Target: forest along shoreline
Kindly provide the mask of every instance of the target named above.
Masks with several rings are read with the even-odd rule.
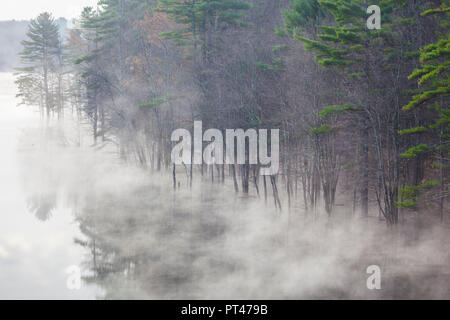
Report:
[[[43,124],[71,124],[71,142],[90,155],[89,150],[107,150],[140,174],[121,175],[106,166],[96,182],[79,191],[86,206],[80,213],[82,229],[92,240],[79,242],[91,250],[94,279],[105,281],[104,286],[135,285],[123,294],[171,297],[189,295],[206,297],[233,294],[255,298],[260,295],[351,297],[448,297],[447,274],[441,267],[448,265],[449,128],[448,35],[448,4],[444,1],[387,1],[382,8],[381,30],[368,30],[366,1],[340,0],[336,3],[312,0],[274,1],[269,0],[167,1],[104,1],[98,8],[86,7],[64,38],[51,14],[46,12],[31,20],[17,71],[16,83],[22,105],[37,105]],[[223,132],[228,128],[280,129],[280,171],[268,177],[259,175],[260,164],[224,165],[174,165],[171,161],[171,133],[180,127],[192,132],[195,120]],[[381,267],[389,269],[387,291],[368,291],[363,280],[370,257]],[[111,182],[118,178],[143,177],[136,182],[129,181],[133,194]],[[60,128],[50,134],[59,140],[66,139]],[[114,278],[116,271],[135,275],[136,282],[129,276]],[[151,247],[140,240],[155,237]],[[236,238],[245,244],[242,257]],[[88,159],[72,155],[65,160]],[[103,209],[117,214],[104,217]],[[219,283],[224,290],[216,290],[212,283]],[[330,280],[335,271],[339,276],[335,282]],[[237,284],[241,282],[249,285],[245,290]],[[157,196],[148,196],[147,187]],[[138,218],[128,216],[139,211]],[[310,274],[319,265],[316,276]],[[212,279],[222,273],[218,282]]]
[[[191,130],[196,119],[211,128],[275,128],[281,131],[281,167],[278,174],[266,179],[258,174],[258,165],[216,166],[209,178],[223,184],[230,173],[235,191],[245,194],[261,192],[267,199],[272,194],[276,205],[281,211],[301,202],[306,210],[324,211],[331,217],[339,205],[350,203],[354,215],[381,215],[389,225],[396,225],[408,218],[427,219],[431,224],[448,221],[448,110],[448,66],[444,52],[449,40],[442,23],[448,15],[445,2],[419,1],[414,3],[393,1],[380,10],[386,14],[380,30],[365,29],[368,18],[364,2],[341,0],[336,8],[313,0],[299,0],[283,4],[270,1],[232,1],[222,8],[201,0],[192,8],[182,1],[129,1],[121,10],[115,1],[105,1],[99,8],[85,7],[70,30],[64,30],[64,38],[51,13],[44,12],[30,23],[16,77],[21,103],[38,105],[42,118],[62,120],[67,113],[76,115],[79,122],[90,124],[93,143],[111,142],[120,148],[121,157],[151,170],[173,169],[170,159],[172,144],[169,137],[176,128]],[[206,167],[192,168],[186,168],[191,178],[205,175]],[[193,9],[202,19],[190,19]],[[286,203],[279,201],[282,193]]]
[[[205,176],[203,181],[195,181],[191,189],[183,188],[173,190],[171,171],[152,173],[121,160],[119,152],[111,153],[115,148],[61,144],[61,133],[66,136],[65,141],[71,141],[68,130],[49,126],[42,142],[48,147],[37,146],[26,174],[30,179],[45,172],[46,179],[40,179],[40,188],[29,186],[28,192],[54,191],[73,212],[83,236],[75,239],[75,243],[86,249],[86,257],[82,265],[85,283],[94,283],[104,290],[104,298],[255,298],[318,298],[329,299],[364,298],[403,299],[448,297],[448,227],[418,228],[413,224],[404,223],[391,230],[380,217],[361,218],[353,217],[346,207],[332,217],[306,212],[301,205],[281,212],[275,205],[266,205],[256,194],[243,196],[235,192],[232,185],[211,182],[209,176]],[[370,291],[366,286],[366,267],[378,265],[382,271],[382,289]],[[57,165],[47,166],[50,160]]]
[[[84,257],[84,249],[74,243],[73,237],[81,234],[70,211],[59,203],[59,199],[53,198],[49,185],[53,182],[46,167],[52,166],[52,159],[48,158],[45,166],[29,160],[35,155],[40,148],[42,153],[46,149],[34,142],[39,139],[41,123],[37,114],[26,108],[16,106],[16,88],[13,74],[0,72],[0,144],[2,148],[2,156],[0,160],[0,174],[2,182],[0,209],[2,220],[0,227],[0,299],[95,299],[96,287],[86,287],[76,291],[69,290],[66,285],[67,277],[65,271],[68,266],[81,263]],[[53,210],[49,215],[43,213]]]

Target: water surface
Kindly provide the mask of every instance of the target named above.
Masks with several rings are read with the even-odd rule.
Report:
[[[395,230],[387,228],[385,223],[374,216],[368,220],[351,218],[349,206],[340,207],[329,220],[325,214],[318,216],[304,211],[302,203],[296,202],[290,210],[277,211],[269,200],[267,205],[255,193],[248,196],[235,193],[231,184],[212,183],[196,173],[192,190],[187,187],[186,172],[178,171],[179,190],[173,191],[170,172],[152,172],[139,168],[132,161],[122,162],[113,144],[93,145],[89,133],[80,128],[67,117],[62,125],[44,126],[30,107],[15,108],[14,89],[12,74],[0,74],[0,144],[2,152],[0,159],[1,196],[0,201],[0,298],[127,299],[344,299],[450,298],[450,242],[448,225],[416,226],[420,212]],[[380,266],[382,273],[382,290],[368,290],[366,268],[371,265]],[[66,268],[76,265],[82,272],[82,287],[78,290],[68,290]]]
[[[16,107],[14,79],[12,73],[0,73],[0,145],[1,149],[0,160],[0,293],[0,299],[64,299],[95,298],[96,290],[92,287],[85,286],[79,290],[69,290],[66,285],[67,278],[66,269],[70,265],[81,265],[85,254],[84,250],[75,244],[73,240],[80,232],[71,210],[59,206],[52,210],[52,217],[44,221],[37,219],[27,200],[24,188],[24,180],[22,164],[23,157],[33,150],[32,142],[26,139],[27,131],[39,132],[39,116],[31,108],[26,106]]]

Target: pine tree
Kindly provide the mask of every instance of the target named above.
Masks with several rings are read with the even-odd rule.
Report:
[[[54,98],[50,88],[50,83],[52,80],[52,73],[55,73],[61,57],[61,46],[58,27],[50,13],[45,12],[41,14],[35,19],[31,20],[27,34],[27,39],[22,42],[23,50],[20,54],[22,67],[16,69],[17,78],[16,83],[19,89],[19,93],[17,96],[21,98],[21,104],[25,104],[32,105],[39,104],[42,117],[45,113],[49,119],[55,105]]]
[[[230,25],[244,25],[242,18],[243,14],[242,11],[247,10],[251,8],[251,4],[247,2],[232,0],[160,0],[160,5],[157,10],[167,13],[174,21],[184,27],[171,31],[163,33],[165,37],[171,39],[180,45],[192,46],[196,51],[200,46],[202,55],[202,61],[207,62],[213,49],[213,33]]]
[[[322,8],[317,0],[291,0],[290,2],[292,9],[284,9],[282,12],[283,16],[284,30],[277,29],[279,35],[283,35],[285,31],[286,32],[292,35],[309,28],[315,28],[320,20],[324,18],[326,11]]]
[[[342,76],[346,86],[361,89],[361,98],[357,99],[351,98],[342,105],[325,106],[323,113],[333,113],[353,111],[357,116],[356,124],[359,128],[360,142],[359,153],[360,173],[360,193],[362,213],[365,217],[368,213],[369,169],[369,140],[371,131],[376,143],[374,152],[378,163],[376,171],[380,182],[376,194],[380,210],[391,225],[397,223],[398,217],[398,211],[395,203],[398,197],[399,167],[397,149],[399,142],[396,132],[392,133],[383,132],[383,128],[388,125],[396,125],[400,112],[400,105],[393,109],[391,117],[386,117],[384,111],[380,110],[378,105],[374,104],[378,97],[386,98],[392,88],[379,78],[380,70],[389,71],[398,70],[399,66],[391,62],[393,57],[400,58],[394,54],[391,58],[387,53],[397,45],[394,30],[395,22],[392,18],[392,11],[404,7],[405,1],[382,0],[370,2],[383,7],[382,30],[367,30],[366,25],[368,17],[366,11],[367,2],[360,0],[338,0],[334,1],[324,0],[313,1],[309,0],[293,1],[293,10],[285,14],[285,28],[298,40],[304,43],[306,49],[317,52],[316,58],[318,65],[329,69]],[[303,36],[305,27],[312,21],[317,21],[317,17],[323,17],[323,22],[333,21],[325,25],[316,22],[319,33],[313,37]],[[381,151],[386,144],[393,147],[394,157],[386,158]]]
[[[76,60],[77,70],[84,82],[86,90],[86,97],[85,110],[93,125],[93,135],[95,143],[100,135],[104,141],[106,129],[105,122],[107,110],[105,106],[105,100],[110,100],[114,103],[114,98],[124,93],[129,75],[127,68],[127,59],[135,54],[136,47],[134,44],[137,36],[134,27],[135,22],[143,17],[147,9],[157,3],[153,0],[100,0],[96,10],[89,6],[82,11],[80,22],[80,30],[86,49]]]
[[[421,143],[412,146],[403,153],[402,157],[408,159],[414,159],[426,153],[436,160],[435,166],[439,171],[440,194],[434,197],[439,199],[440,214],[443,221],[443,205],[446,189],[447,172],[449,165],[450,112],[449,105],[450,80],[449,76],[450,64],[448,57],[450,53],[450,34],[443,32],[437,42],[427,45],[420,49],[420,67],[414,70],[408,79],[418,79],[419,89],[419,94],[415,95],[411,101],[402,108],[405,112],[420,112],[421,125],[399,131],[403,135],[419,135],[423,137]],[[436,185],[432,179],[417,185],[403,187],[401,191],[406,198],[398,203],[401,207],[415,207],[417,198],[419,192]],[[441,27],[445,30],[449,28],[450,1],[442,0],[440,7],[423,11],[422,16],[438,16],[441,22]],[[433,117],[429,118],[430,108],[433,113]],[[431,135],[432,145],[427,144]]]

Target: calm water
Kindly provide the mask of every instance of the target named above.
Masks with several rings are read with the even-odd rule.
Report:
[[[37,126],[39,119],[38,115],[26,106],[16,107],[15,90],[12,73],[0,73],[0,185],[0,299],[8,299],[12,298],[27,299],[37,298],[48,299],[60,298],[64,299],[95,298],[98,292],[94,287],[85,286],[78,290],[68,290],[66,283],[67,279],[66,268],[72,265],[80,265],[84,258],[85,250],[74,243],[74,239],[80,232],[72,214],[70,210],[60,207],[56,207],[50,219],[44,221],[40,220],[34,215],[26,198],[24,187],[24,173],[21,165],[23,156],[27,155],[27,148],[24,148],[23,141],[26,137],[26,130],[39,130]]]
[[[4,73],[0,75],[0,216],[0,299],[20,298],[67,299],[116,299],[142,298],[146,299],[193,298],[211,299],[354,298],[450,298],[450,229],[446,226],[416,228],[417,224],[403,226],[394,232],[387,229],[384,222],[349,219],[349,209],[342,207],[335,215],[336,219],[326,219],[324,214],[317,219],[305,213],[298,202],[291,210],[275,211],[270,198],[268,207],[255,195],[245,197],[235,193],[231,184],[212,184],[195,176],[193,191],[187,188],[186,173],[181,170],[177,176],[182,188],[175,193],[172,189],[170,175],[149,172],[119,161],[116,148],[109,146],[92,146],[91,138],[66,118],[63,127],[42,128],[37,114],[27,107],[16,108],[15,89],[12,75]],[[377,264],[382,270],[382,290],[371,291],[366,288],[366,267]],[[81,270],[83,282],[80,290],[68,290],[66,269],[74,265]]]

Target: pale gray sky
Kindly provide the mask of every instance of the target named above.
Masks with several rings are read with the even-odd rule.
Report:
[[[95,6],[98,0],[1,0],[0,20],[27,20],[35,17],[40,13],[46,11],[50,12],[56,18],[62,17],[71,18],[78,17],[83,7],[88,6]]]

